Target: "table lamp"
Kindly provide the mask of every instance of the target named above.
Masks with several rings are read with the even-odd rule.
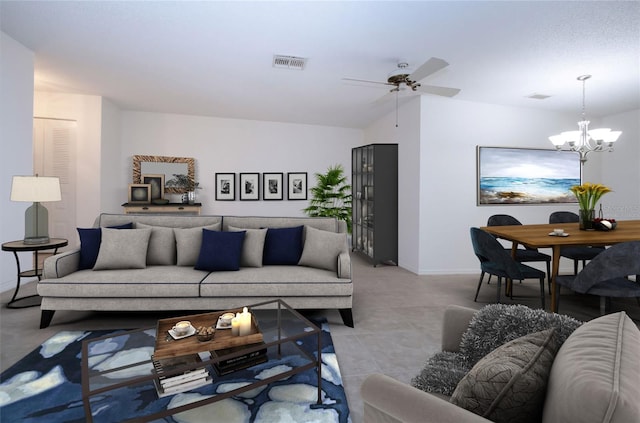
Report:
[[[40,202],[61,201],[61,194],[59,178],[55,177],[41,177],[36,175],[34,176],[13,176],[11,194],[11,200],[16,201],[33,202],[33,205],[28,208],[25,213],[25,231],[24,244],[44,244],[49,242],[48,227],[48,210]]]

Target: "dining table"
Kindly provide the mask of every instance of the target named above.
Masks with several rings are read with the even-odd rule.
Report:
[[[620,243],[640,240],[640,220],[618,220],[614,229],[610,230],[579,230],[579,223],[530,224],[522,225],[488,226],[480,228],[501,239],[512,241],[512,254],[514,258],[518,245],[534,248],[551,248],[552,252],[551,281],[551,311],[555,313],[556,295],[556,277],[559,271],[561,247],[582,245],[595,246],[608,246]],[[553,233],[554,229],[563,229],[565,235],[560,236]]]

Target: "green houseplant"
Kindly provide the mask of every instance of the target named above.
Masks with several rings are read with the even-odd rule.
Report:
[[[193,204],[195,201],[195,190],[200,188],[199,183],[185,174],[173,174],[173,178],[167,181],[165,185],[168,187],[172,187],[180,189],[183,193],[182,200],[183,203],[188,203]]]
[[[310,205],[303,210],[309,217],[334,217],[347,223],[348,234],[352,232],[352,204],[351,185],[348,184],[347,178],[344,174],[344,168],[340,165],[330,166],[325,174],[315,173],[316,185],[310,189],[311,195]]]

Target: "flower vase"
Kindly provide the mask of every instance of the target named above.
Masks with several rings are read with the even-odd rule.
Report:
[[[579,209],[579,230],[593,230],[594,226],[595,210],[593,209]]]

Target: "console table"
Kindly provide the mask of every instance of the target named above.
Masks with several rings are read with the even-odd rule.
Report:
[[[189,204],[179,203],[157,204],[150,203],[146,204],[140,204],[124,203],[122,205],[125,214],[147,214],[162,215],[166,214],[171,215],[175,214],[192,215],[200,215],[202,204],[200,203]]]
[[[54,256],[58,249],[68,245],[68,240],[60,238],[51,238],[49,242],[40,244],[26,244],[23,240],[6,242],[2,244],[2,251],[8,251],[13,252],[16,261],[17,269],[17,284],[13,296],[6,307],[15,309],[31,307],[40,305],[40,301],[33,301],[28,304],[19,306],[14,304],[20,301],[31,298],[39,298],[38,294],[16,298],[20,288],[21,278],[32,277],[36,277],[40,280],[42,273],[42,269],[38,269],[38,251],[54,249]],[[21,271],[20,261],[17,252],[33,252],[35,255],[35,260],[34,269],[25,271]]]

